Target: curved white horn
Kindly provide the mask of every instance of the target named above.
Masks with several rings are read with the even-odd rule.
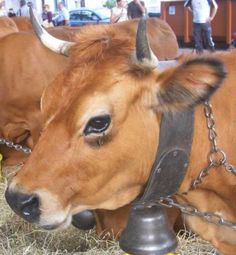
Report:
[[[36,34],[39,38],[43,44],[45,46],[51,50],[57,53],[67,56],[69,55],[69,50],[75,43],[62,40],[56,38],[49,34],[41,25],[36,17],[32,8],[30,6],[30,16],[33,27]]]

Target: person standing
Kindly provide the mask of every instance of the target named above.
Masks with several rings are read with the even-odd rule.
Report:
[[[144,16],[145,14],[145,5],[143,1],[138,0],[135,0],[131,1],[128,5],[128,11],[127,9],[128,15],[128,19],[140,18]]]
[[[203,53],[203,40],[205,41],[207,49],[211,51],[211,52],[215,51],[215,48],[214,43],[212,37],[212,31],[211,22],[214,18],[217,12],[218,6],[215,0],[186,0],[185,4],[183,5],[186,7],[192,12],[193,16],[193,34],[195,43],[195,47],[197,54],[199,54]]]
[[[48,4],[45,4],[43,7],[42,18],[43,24],[45,27],[49,27],[52,26],[52,19],[53,15]]]
[[[53,20],[55,24],[53,25],[60,26],[68,26],[69,24],[69,12],[65,7],[63,3],[64,2],[59,2],[58,5],[58,9],[59,11],[57,16],[53,18]]]
[[[127,14],[127,10],[125,6],[125,1],[123,0],[116,0],[116,7],[112,8],[111,11],[110,23],[115,23],[127,20],[128,19]]]
[[[17,13],[17,16],[23,16],[30,17],[29,10],[29,8],[26,3],[26,0],[20,0],[20,7]]]

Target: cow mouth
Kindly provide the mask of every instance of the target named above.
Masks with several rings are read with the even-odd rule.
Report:
[[[71,224],[75,227],[81,230],[89,230],[95,227],[96,223],[95,215],[93,211],[91,210],[86,210],[79,213],[72,215],[67,216],[62,222],[54,224],[48,224],[40,225],[40,227],[46,230],[49,230],[64,229],[66,228]]]
[[[49,230],[64,229],[68,227],[69,227],[69,224],[70,226],[72,220],[72,216],[71,215],[67,215],[67,216],[63,221],[51,224],[39,224],[41,228],[46,229],[44,230]]]

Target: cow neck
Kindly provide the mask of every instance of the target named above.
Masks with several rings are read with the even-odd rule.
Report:
[[[174,195],[179,188],[183,180],[187,170],[192,143],[194,120],[194,111],[192,107],[183,111],[174,113],[165,113],[162,115],[159,139],[159,143],[156,155],[145,190],[138,203],[154,202],[161,198]]]

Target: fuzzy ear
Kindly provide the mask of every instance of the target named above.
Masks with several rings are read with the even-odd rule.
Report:
[[[220,61],[216,59],[212,58],[195,58],[197,59],[192,59],[185,62],[176,67],[168,69],[159,74],[157,81],[158,85],[158,89],[154,91],[156,91],[156,97],[157,101],[155,105],[158,111],[171,111],[193,106],[206,100],[222,83],[226,75],[224,64]]]

